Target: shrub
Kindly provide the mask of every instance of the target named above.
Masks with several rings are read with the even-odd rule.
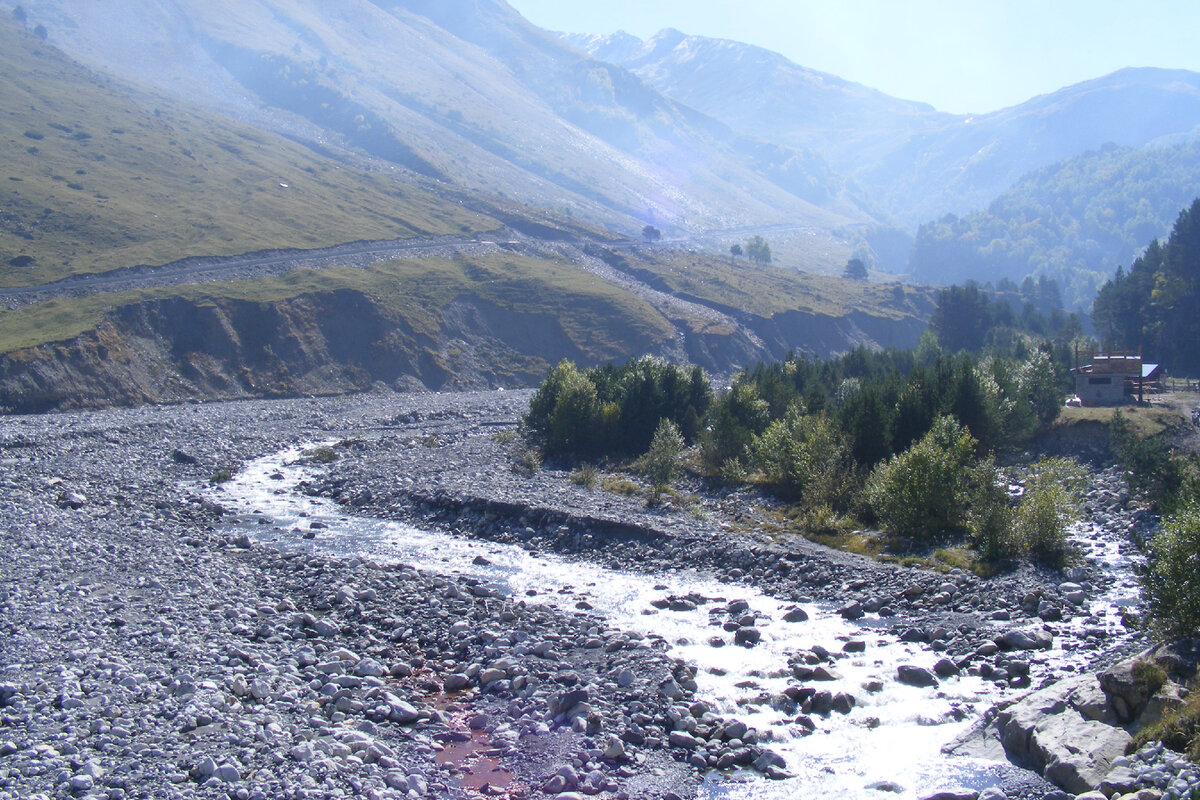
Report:
[[[232,480],[233,474],[233,470],[229,468],[222,468],[213,473],[208,482],[213,485],[218,485]]]
[[[998,481],[993,459],[989,459],[979,464],[972,479],[971,507],[968,516],[968,528],[973,546],[982,560],[993,563],[1010,559],[1019,552],[1019,544],[1013,532],[1013,512],[1005,486]]]
[[[599,476],[599,472],[595,466],[586,463],[581,465],[571,473],[570,478],[571,483],[590,489],[595,488]]]
[[[1072,549],[1065,535],[1066,527],[1076,519],[1071,499],[1063,487],[1055,484],[1045,484],[1036,487],[1026,493],[1014,516],[1015,535],[1023,550],[1029,553],[1034,559],[1051,566],[1060,567],[1067,562]]]
[[[535,448],[530,447],[524,448],[515,454],[514,469],[529,473],[537,472],[541,468],[542,462],[542,455],[540,451]]]
[[[736,486],[745,482],[747,478],[746,470],[739,458],[732,458],[724,463],[721,467],[718,476],[721,483],[727,486]]]
[[[686,441],[695,441],[712,402],[712,392],[707,378],[699,367],[686,368],[673,365],[661,359],[647,356],[629,361],[615,371],[615,396],[602,398],[606,402],[615,402],[619,408],[619,426],[615,431],[609,450],[625,448],[630,452],[640,452],[648,447],[662,419],[670,419]],[[593,372],[597,383],[601,384],[602,369]]]
[[[1150,742],[1162,742],[1168,749],[1184,753],[1194,762],[1200,762],[1200,688],[1193,685],[1182,707],[1167,710],[1160,721],[1139,731],[1127,747],[1127,753],[1131,754]],[[1194,790],[1191,797],[1195,798],[1197,794]]]
[[[551,372],[539,387],[531,401],[525,420],[526,424],[542,438],[547,453],[567,453],[590,454],[596,446],[600,407],[595,386],[571,361],[563,360]]]
[[[491,435],[491,440],[498,444],[510,444],[516,441],[517,436],[517,432],[515,428],[506,428],[495,432]]]
[[[909,537],[927,539],[943,531],[961,527],[967,511],[970,469],[974,466],[974,438],[953,417],[942,416],[936,419],[928,433],[908,450],[880,464],[872,471],[866,486],[867,501],[886,531]]]
[[[824,414],[806,415],[795,408],[782,419],[772,422],[752,444],[753,464],[762,472],[765,483],[784,498],[801,501],[806,508],[813,509],[820,506],[843,507],[853,479],[853,466],[843,439],[836,427]]]
[[[1195,586],[1196,576],[1200,574],[1200,501],[1193,501],[1165,519],[1159,531],[1149,542],[1148,562],[1141,578],[1142,588],[1149,612],[1156,626],[1168,633],[1179,635],[1189,635],[1200,631],[1200,595]]]
[[[1131,487],[1147,496],[1154,502],[1166,502],[1178,489],[1182,481],[1179,464],[1172,456],[1166,443],[1161,438],[1140,436],[1132,428],[1123,414],[1118,409],[1113,415],[1109,427],[1114,454],[1125,469],[1127,479]]]
[[[1014,516],[1015,535],[1021,548],[1036,560],[1058,568],[1068,561],[1072,553],[1072,548],[1066,534],[1067,528],[1080,518],[1080,496],[1086,485],[1086,474],[1076,462],[1062,458],[1045,458],[1035,464],[1032,468],[1025,495]]]
[[[639,461],[639,470],[649,480],[655,496],[669,488],[672,482],[678,478],[682,471],[682,467],[679,457],[684,445],[683,437],[675,423],[668,419],[663,419],[657,427],[648,450]]]
[[[524,422],[543,443],[547,453],[582,455],[641,453],[647,448],[661,419],[670,419],[679,429],[686,440],[695,440],[712,401],[711,387],[701,369],[679,367],[655,358],[643,357],[619,366],[609,365],[584,372],[569,361],[561,361],[540,385],[531,402]]]
[[[602,478],[600,484],[602,489],[611,493],[626,496],[633,496],[641,493],[641,488],[635,483],[627,478],[623,477],[609,475]]]
[[[302,455],[303,460],[310,463],[316,463],[327,464],[331,463],[337,459],[338,455],[332,447],[324,446],[320,446],[304,451]]]
[[[1132,669],[1132,676],[1136,684],[1141,687],[1147,697],[1152,697],[1165,685],[1168,679],[1166,671],[1157,663],[1151,659],[1145,658],[1139,658],[1134,663]]]

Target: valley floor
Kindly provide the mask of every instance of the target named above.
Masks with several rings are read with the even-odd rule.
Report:
[[[988,674],[1010,696],[1128,654],[1143,644],[1114,618],[1090,616],[1074,593],[1102,594],[1112,579],[1090,562],[1069,576],[1026,568],[991,580],[883,565],[796,539],[778,540],[757,531],[745,494],[703,494],[691,506],[648,509],[643,499],[571,483],[568,469],[519,470],[510,433],[529,399],[525,391],[458,395],[394,395],[156,407],[0,419],[0,626],[0,797],[438,797],[468,793],[513,796],[691,796],[700,784],[699,764],[741,765],[783,778],[782,761],[771,754],[769,737],[694,701],[695,673],[658,639],[611,627],[580,604],[574,613],[503,594],[470,577],[321,552],[322,526],[288,528],[222,501],[210,478],[289,447],[329,442],[336,458],[315,470],[304,491],[336,500],[350,514],[397,519],[474,541],[506,542],[634,572],[670,576],[687,567],[725,582],[731,596],[750,586],[793,604],[822,603],[941,654],[956,671]],[[1115,477],[1100,475],[1089,509],[1111,527],[1139,525]],[[1038,632],[1075,650],[1071,663],[1051,663],[1037,650],[999,650],[994,643],[1015,631]],[[1011,797],[1040,797],[1052,787],[1015,767],[996,777]],[[678,709],[695,717],[680,729]],[[814,700],[798,685],[792,699]]]

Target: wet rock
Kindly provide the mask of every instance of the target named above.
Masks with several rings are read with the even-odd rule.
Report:
[[[938,661],[934,667],[934,673],[939,677],[944,679],[958,675],[960,671],[959,667],[951,660],[943,658]]]
[[[739,645],[750,647],[758,643],[761,639],[761,632],[757,628],[749,627],[740,627],[735,633],[735,642]]]
[[[994,641],[997,646],[1007,650],[1041,650],[1050,649],[1053,643],[1053,634],[1043,629],[1012,629],[996,637]]]
[[[902,665],[898,667],[897,678],[900,683],[911,686],[918,687],[934,687],[938,686],[938,681],[930,671],[924,668],[912,665]]]
[[[847,620],[856,620],[862,618],[865,612],[860,602],[854,602],[838,609],[837,613]]]

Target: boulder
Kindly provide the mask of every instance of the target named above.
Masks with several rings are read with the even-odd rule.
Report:
[[[1120,720],[1126,724],[1132,722],[1140,716],[1150,698],[1150,687],[1143,681],[1139,681],[1134,674],[1134,666],[1138,658],[1125,660],[1114,665],[1099,674],[1099,682],[1110,704]]]
[[[1042,774],[1048,780],[1070,793],[1079,794],[1096,789],[1108,773],[1113,761],[1122,755],[1131,737],[1125,730],[1090,718],[1080,710],[1094,708],[1099,687],[1094,675],[1083,675],[1065,680],[1029,695],[1001,711],[996,721],[1005,752],[1012,761]]]
[[[898,681],[903,684],[916,687],[934,687],[938,686],[938,681],[930,671],[921,667],[910,665],[902,665],[898,667]]]
[[[994,640],[995,644],[1006,650],[1039,650],[1050,649],[1053,642],[1053,636],[1050,632],[1043,629],[1012,629],[998,636]]]
[[[839,609],[837,613],[845,619],[850,620],[856,620],[864,617],[864,611],[862,605],[857,602],[853,602]]]

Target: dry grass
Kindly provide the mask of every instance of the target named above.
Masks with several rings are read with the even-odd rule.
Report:
[[[1200,401],[1200,397],[1194,393],[1178,392],[1168,392],[1152,396],[1146,405],[1125,405],[1114,407],[1067,407],[1062,409],[1055,426],[1067,427],[1096,423],[1108,425],[1117,409],[1125,417],[1133,431],[1142,437],[1154,436],[1190,423],[1190,410]]]

